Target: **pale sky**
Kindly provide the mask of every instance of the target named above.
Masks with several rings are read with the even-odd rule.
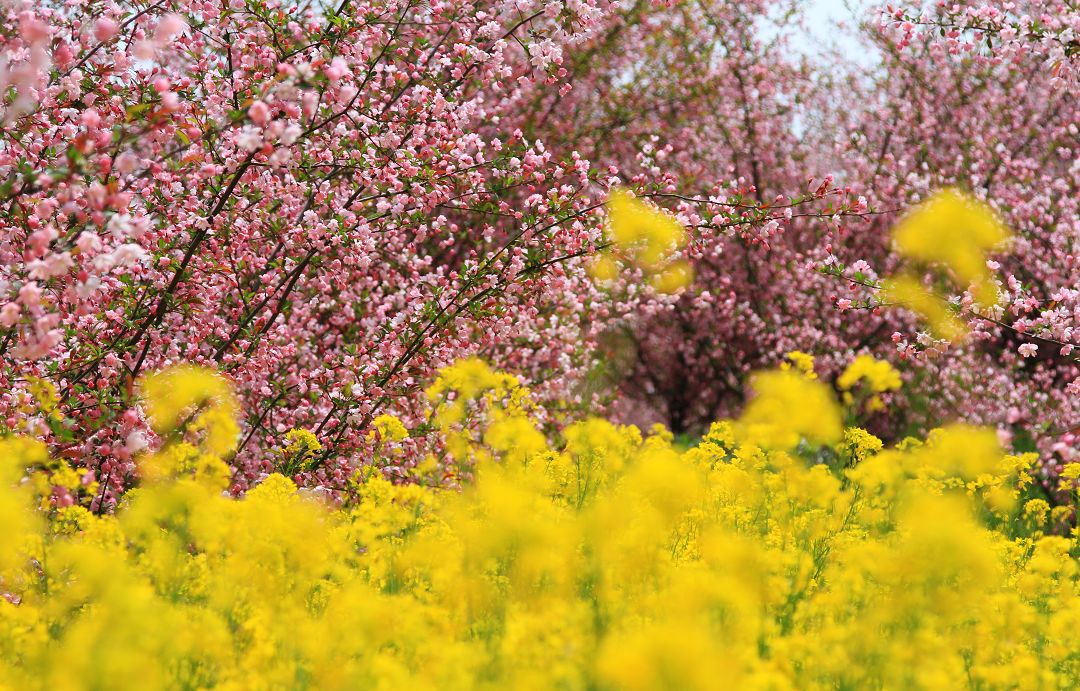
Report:
[[[792,45],[806,54],[814,54],[823,49],[838,47],[849,59],[860,60],[865,59],[865,48],[856,43],[851,36],[854,25],[853,17],[856,13],[860,15],[873,3],[869,0],[804,0],[802,7],[807,20],[808,34],[804,36],[795,36],[792,40]],[[845,22],[848,27],[843,31],[837,30],[836,26],[838,22]]]

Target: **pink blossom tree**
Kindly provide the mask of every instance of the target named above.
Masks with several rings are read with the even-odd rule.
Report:
[[[831,99],[823,100],[813,131],[821,133],[817,150],[834,157],[829,164],[877,209],[905,209],[943,186],[959,186],[992,204],[1017,239],[989,265],[999,279],[999,308],[979,309],[970,293],[954,294],[954,310],[968,322],[973,334],[963,342],[948,344],[935,340],[923,327],[896,310],[890,322],[897,355],[911,363],[904,416],[896,422],[898,433],[957,418],[994,426],[1020,450],[1039,449],[1052,479],[1057,462],[1076,458],[1076,428],[1080,423],[1076,320],[1080,316],[1075,269],[1080,227],[1080,101],[1077,97],[1077,69],[1080,65],[1080,11],[1070,2],[1039,1],[993,5],[934,5],[924,10],[887,7],[870,17],[866,36],[881,59],[881,68],[870,80],[854,75],[834,81]],[[848,228],[823,265],[826,272],[842,276],[840,298],[845,304],[871,307],[882,299],[874,285],[897,265],[887,238],[897,215],[884,213],[868,225]]]
[[[558,87],[560,50],[588,36],[605,9],[601,3],[344,2],[321,13],[308,3],[160,1],[6,5],[1,52],[6,90],[0,170],[4,230],[0,239],[0,316],[6,426],[46,437],[64,455],[92,465],[110,492],[130,481],[133,454],[148,442],[131,388],[141,373],[181,360],[216,365],[236,383],[249,415],[237,463],[236,490],[272,467],[274,447],[291,427],[310,428],[323,440],[324,453],[307,474],[310,483],[339,484],[351,455],[369,444],[369,421],[388,406],[406,417],[430,371],[466,352],[513,353],[525,339],[533,372],[572,368],[585,347],[574,319],[593,290],[580,271],[567,270],[599,235],[590,168],[579,156],[555,157],[539,142],[499,122],[515,91],[534,82]],[[50,381],[59,399],[58,415],[30,417],[33,382]]]
[[[608,323],[602,342],[603,367],[598,376],[619,391],[617,411],[636,422],[662,421],[678,432],[692,432],[739,409],[751,371],[775,364],[788,351],[812,346],[830,362],[846,362],[851,351],[891,333],[881,324],[847,320],[833,309],[834,282],[813,271],[840,220],[861,217],[868,211],[858,196],[836,186],[811,145],[798,134],[799,119],[818,91],[812,66],[794,55],[780,31],[770,41],[760,37],[762,25],[788,22],[785,3],[768,1],[745,3],[713,1],[658,8],[640,2],[607,19],[589,40],[574,47],[563,62],[576,78],[572,91],[555,93],[539,89],[528,100],[522,130],[536,132],[552,147],[582,151],[598,168],[618,170],[619,180],[679,214],[695,235],[688,251],[697,276],[693,285],[675,298],[642,294],[633,282],[617,297],[636,304]]]

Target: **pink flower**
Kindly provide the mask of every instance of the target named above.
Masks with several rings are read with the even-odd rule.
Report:
[[[332,82],[336,82],[351,72],[348,65],[342,57],[336,57],[331,61],[330,65],[325,68],[324,72],[327,78]]]
[[[1038,349],[1038,345],[1030,343],[1025,343],[1019,346],[1018,351],[1020,355],[1026,358],[1034,357],[1037,353]]]
[[[18,321],[22,307],[17,302],[8,302],[0,311],[0,325],[7,327],[11,327]]]
[[[139,430],[133,430],[126,436],[124,446],[129,454],[133,456],[148,448],[148,442],[144,433]]]
[[[127,174],[133,172],[136,168],[138,164],[138,159],[134,154],[125,151],[117,156],[114,162],[114,166],[117,171],[122,174]]]
[[[136,41],[132,49],[132,55],[140,60],[153,60],[156,54],[157,48],[157,44],[153,41],[147,40]]]
[[[154,34],[154,39],[159,45],[170,40],[177,35],[183,32],[187,27],[187,22],[179,14],[173,13],[169,13],[162,17]]]
[[[81,115],[81,121],[84,126],[91,130],[97,128],[101,122],[101,118],[97,110],[93,108],[87,108]]]
[[[115,36],[119,28],[118,24],[113,19],[106,17],[102,17],[94,24],[94,36],[97,41],[104,42]]]
[[[28,307],[35,307],[39,305],[42,293],[41,289],[35,281],[30,281],[23,285],[20,289],[18,294],[19,300],[22,304]]]
[[[266,103],[260,100],[255,100],[250,106],[248,110],[248,115],[254,123],[261,126],[265,126],[270,121],[270,110]]]

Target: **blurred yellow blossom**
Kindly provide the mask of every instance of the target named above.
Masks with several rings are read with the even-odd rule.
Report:
[[[874,393],[881,393],[899,389],[902,384],[900,373],[886,361],[877,359],[872,356],[864,354],[856,357],[847,367],[837,380],[837,386],[842,390],[849,390],[853,388],[860,382],[864,383],[868,390]]]
[[[979,303],[989,306],[997,303],[997,295],[986,264],[987,252],[1004,243],[1011,236],[995,212],[984,203],[967,194],[955,189],[945,189],[938,192],[907,214],[893,230],[893,236],[900,251],[907,256],[927,262],[941,262],[951,270],[964,287],[973,284],[975,297]]]
[[[620,260],[642,270],[649,277],[654,288],[661,293],[673,293],[689,285],[693,279],[693,268],[687,260],[677,258],[677,253],[686,246],[687,232],[674,216],[643,201],[624,189],[614,189],[610,192],[607,204],[608,220],[606,235],[611,247],[600,252],[589,265],[589,273],[595,280],[609,281],[618,276]]]
[[[38,377],[27,377],[29,391],[42,412],[52,416],[58,414],[57,408],[59,400],[58,393],[55,384],[48,380]]]
[[[947,306],[945,300],[925,288],[917,278],[906,273],[884,281],[883,299],[911,310],[927,321],[934,335],[938,338],[946,340],[958,340],[967,334],[967,328]]]
[[[181,365],[144,377],[141,386],[144,406],[154,429],[158,434],[167,435],[182,427],[202,434],[201,446],[210,454],[225,455],[232,451],[237,442],[239,427],[236,421],[239,412],[237,403],[227,382],[220,374],[203,368]]]
[[[814,369],[815,363],[815,359],[813,355],[797,350],[789,352],[785,355],[786,362],[780,363],[780,369],[785,370],[790,369],[792,366],[807,377],[811,379],[816,379],[817,375]]]
[[[397,442],[408,438],[409,434],[407,429],[399,418],[385,413],[376,417],[372,422],[374,430],[369,436],[374,438],[374,431],[377,431],[380,439],[386,441]]]
[[[839,412],[825,385],[793,370],[758,373],[754,396],[740,420],[715,422],[697,445],[683,451],[665,428],[642,431],[599,419],[580,420],[546,436],[518,379],[471,362],[446,369],[431,390],[434,412],[459,399],[467,404],[445,429],[477,467],[472,479],[455,489],[397,483],[370,465],[358,470],[336,502],[321,501],[281,473],[271,473],[239,499],[224,494],[211,469],[227,465],[187,432],[185,420],[221,391],[214,377],[199,377],[206,390],[191,391],[159,450],[139,462],[159,461],[167,472],[127,494],[114,515],[99,515],[80,505],[34,510],[35,476],[67,485],[80,471],[50,459],[42,443],[9,436],[0,445],[0,689],[173,688],[681,689],[746,688],[1075,688],[1080,682],[1075,624],[1080,620],[1080,575],[1068,526],[1072,509],[1022,494],[1031,484],[1031,454],[1004,455],[992,430],[954,425],[890,448],[859,427],[840,431]],[[309,431],[286,434],[290,453],[307,453],[318,445]],[[850,463],[830,464],[833,450]]]
[[[802,438],[813,443],[832,444],[840,438],[842,430],[839,410],[828,388],[819,382],[793,372],[781,371],[760,372],[751,379],[751,387],[754,393],[739,420],[744,436],[759,441],[765,448],[794,448]]]

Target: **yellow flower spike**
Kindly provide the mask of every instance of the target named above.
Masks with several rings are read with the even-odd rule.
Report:
[[[522,415],[497,414],[484,435],[484,443],[502,455],[504,459],[520,463],[526,462],[533,457],[546,451],[547,445],[545,438],[536,428],[532,421]]]
[[[39,515],[32,510],[34,489],[38,490],[37,494],[43,495],[49,491],[47,487],[21,486],[16,485],[29,468],[40,467],[48,463],[48,453],[44,444],[36,440],[17,436],[0,438],[0,528],[0,590],[4,594],[15,591],[9,572],[28,563],[27,554],[28,543],[35,541],[43,526]],[[32,473],[31,480],[44,477],[44,473]],[[0,597],[0,606],[8,603]],[[7,614],[0,611],[0,621]],[[0,687],[4,678],[0,675]]]
[[[49,455],[45,444],[35,439],[19,436],[0,437],[0,484],[9,485],[16,483],[26,472],[28,468],[45,466],[49,461]]]
[[[57,409],[59,401],[59,396],[56,386],[50,381],[42,378],[30,376],[32,377],[27,377],[28,389],[31,395],[37,403],[41,411],[47,415],[59,417]]]
[[[664,444],[671,444],[674,440],[674,435],[664,424],[657,422],[650,426],[648,430],[649,438],[658,440]]]
[[[984,495],[987,506],[997,515],[1003,518],[1009,518],[1017,508],[1018,500],[1018,492],[1011,488],[1006,488],[999,485],[994,485],[986,488]]]
[[[519,400],[527,396],[528,392],[514,376],[492,370],[484,361],[476,356],[459,360],[452,365],[440,369],[435,382],[424,391],[427,397],[433,404],[451,393],[456,393],[458,400],[471,401],[480,398],[482,394],[490,392],[499,397],[509,394],[516,395]]]
[[[927,322],[935,336],[944,340],[955,341],[963,338],[967,333],[967,328],[946,306],[944,299],[928,291],[917,278],[907,274],[902,274],[895,278],[885,281],[883,295],[886,301],[893,302],[918,314]]]
[[[58,508],[57,513],[50,526],[55,534],[70,535],[76,534],[85,530],[94,519],[93,514],[85,508],[80,506]]]
[[[52,485],[66,488],[70,490],[77,490],[82,484],[82,473],[72,468],[66,463],[62,463],[59,468],[53,471],[50,480]]]
[[[683,246],[686,240],[686,232],[682,225],[670,214],[647,204],[624,190],[616,189],[611,191],[607,204],[609,220],[608,226],[610,239],[620,248],[634,253],[639,262],[647,266],[653,266],[663,261],[667,255]]]
[[[415,468],[415,472],[419,477],[424,478],[428,476],[434,476],[439,469],[439,461],[434,455],[428,454]]]
[[[880,439],[861,428],[855,427],[849,427],[844,430],[843,441],[837,445],[837,450],[847,458],[850,464],[857,464],[883,450],[883,443]]]
[[[247,498],[259,501],[285,501],[296,495],[297,487],[292,480],[278,473],[273,473],[268,476],[254,488],[247,493]]]
[[[194,472],[196,481],[208,489],[219,491],[225,490],[228,486],[232,477],[232,469],[219,456],[210,454],[201,454],[196,461]]]
[[[1080,463],[1070,463],[1064,467],[1059,476],[1064,479],[1074,479],[1080,478]]]
[[[923,476],[949,476],[971,481],[982,475],[994,475],[1007,472],[1007,466],[996,433],[989,429],[959,424],[933,430],[929,434],[926,443],[909,455],[909,467],[915,474]]]
[[[210,454],[219,457],[228,455],[235,449],[240,431],[236,418],[237,412],[235,404],[227,403],[220,403],[212,406],[199,415],[191,425],[191,429],[205,433],[201,448]]]
[[[745,436],[758,441],[763,447],[773,449],[793,449],[801,439],[820,444],[832,444],[840,439],[842,432],[840,412],[828,388],[822,384],[791,371],[778,370],[758,373],[750,383],[754,393],[738,422]]]
[[[1062,505],[1053,507],[1050,518],[1052,524],[1056,526],[1064,525],[1071,521],[1073,514],[1073,507],[1068,505]]]
[[[729,420],[713,422],[709,429],[703,437],[701,442],[712,444],[724,450],[729,451],[733,449],[736,445],[736,435],[732,424]]]
[[[589,265],[589,273],[595,280],[608,281],[617,277],[620,269],[619,259],[639,268],[646,274],[655,290],[664,293],[674,293],[689,285],[693,279],[693,267],[684,259],[676,259],[674,255],[687,244],[687,232],[674,216],[643,201],[623,189],[615,189],[610,192],[607,204],[608,220],[606,235],[612,246],[594,258]]]
[[[867,354],[861,354],[854,359],[837,379],[837,386],[844,391],[852,390],[860,381],[864,383],[868,390],[874,393],[881,393],[899,389],[902,384],[900,373],[886,361],[877,359]]]
[[[795,350],[787,353],[785,357],[786,362],[780,364],[780,370],[789,370],[793,365],[795,369],[803,374],[810,379],[817,379],[817,375],[814,369],[815,363],[815,357],[802,351]]]
[[[157,452],[144,455],[139,462],[140,478],[145,482],[162,482],[177,478],[182,475],[196,473],[199,467],[200,450],[187,442],[176,442],[167,445]]]
[[[1022,510],[1022,517],[1024,521],[1040,529],[1044,526],[1051,509],[1050,504],[1044,499],[1037,498],[1026,501]]]
[[[238,406],[227,380],[212,370],[186,365],[180,365],[143,377],[141,388],[145,408],[155,432],[165,435],[174,432],[187,421],[187,416],[196,415],[188,424],[190,428],[204,433],[203,447],[207,452],[218,455],[225,455],[234,449],[239,432],[237,421]]]
[[[566,451],[572,455],[591,462],[595,462],[598,467],[608,471],[620,471],[628,458],[641,442],[640,432],[635,428],[620,428],[603,419],[592,418],[571,424],[564,432],[566,443]]]
[[[401,441],[409,437],[409,432],[400,419],[392,415],[387,414],[383,414],[376,417],[372,422],[374,429],[368,436],[369,439],[374,439],[377,430],[379,436],[384,442],[388,441],[393,442]]]
[[[979,303],[988,306],[996,303],[997,297],[986,263],[986,253],[1009,239],[1009,231],[990,207],[973,197],[955,189],[944,189],[913,209],[894,229],[893,236],[900,251],[908,257],[927,262],[940,262],[946,265],[963,284],[975,286],[975,297]]]
[[[658,292],[668,294],[675,293],[687,287],[692,283],[694,274],[692,266],[686,260],[678,260],[652,277],[652,285]]]
[[[660,511],[669,521],[700,502],[703,492],[700,475],[691,465],[684,462],[677,453],[669,449],[652,449],[649,453],[645,453],[633,467],[625,480],[626,487],[636,494],[646,499],[652,506]]]
[[[618,277],[619,271],[618,263],[612,258],[606,254],[599,254],[589,263],[588,268],[589,274],[594,280],[601,281],[611,281]]]
[[[283,450],[285,454],[290,456],[305,455],[309,453],[321,450],[322,446],[315,434],[306,429],[300,428],[294,428],[285,433],[285,437],[286,445]]]

